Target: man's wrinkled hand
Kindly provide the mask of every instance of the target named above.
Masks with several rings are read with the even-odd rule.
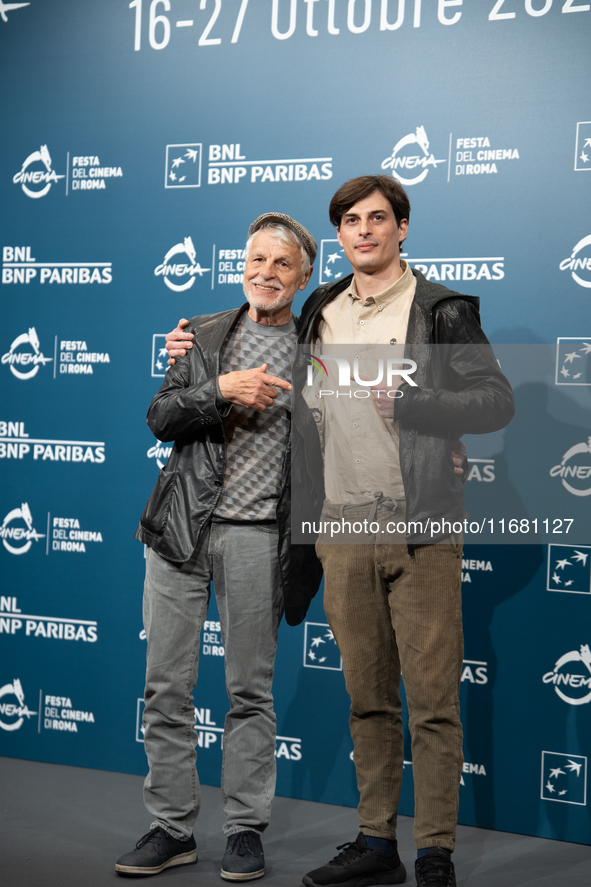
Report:
[[[178,323],[177,327],[165,336],[166,348],[169,354],[168,364],[171,366],[175,364],[175,357],[183,356],[193,347],[192,342],[195,334],[186,332],[185,329],[189,324],[189,320],[182,318]]]
[[[464,473],[466,456],[466,449],[464,443],[460,440],[450,441],[449,448],[454,467],[454,473],[459,476],[462,477]]]
[[[218,383],[221,394],[227,401],[258,411],[262,411],[273,404],[274,399],[278,396],[278,388],[290,391],[292,387],[290,383],[284,380],[266,373],[268,364],[264,363],[261,367],[249,370],[232,372],[218,377]]]

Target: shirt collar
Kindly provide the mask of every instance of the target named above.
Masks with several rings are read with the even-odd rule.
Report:
[[[413,277],[410,267],[407,262],[401,259],[402,274],[397,280],[382,292],[366,298],[364,305],[369,306],[376,304],[384,306],[394,301],[402,295],[410,285]],[[361,300],[356,290],[355,279],[353,278],[350,285],[348,295],[352,302]]]

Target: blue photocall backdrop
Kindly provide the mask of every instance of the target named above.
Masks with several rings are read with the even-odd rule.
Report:
[[[591,501],[590,403],[591,299],[591,109],[588,74],[591,4],[575,0],[111,0],[92,4],[34,1],[0,8],[1,99],[0,172],[2,279],[0,462],[0,555],[3,579],[0,601],[0,755],[142,774],[146,769],[141,723],[145,646],[140,615],[145,553],[132,534],[170,446],[154,440],[145,423],[145,411],[164,374],[163,335],[181,318],[240,305],[243,250],[248,224],[262,211],[285,211],[312,229],[321,248],[309,288],[343,276],[348,267],[327,216],[329,198],[345,179],[362,173],[394,174],[406,185],[412,206],[406,258],[430,279],[481,298],[484,329],[493,343],[544,344],[553,352],[551,372],[520,376],[515,390],[520,429],[466,442],[472,461],[466,493],[479,513],[523,517],[525,503],[536,500],[539,518],[566,519]],[[465,653],[461,697],[466,739],[459,822],[588,844],[591,832],[587,793],[591,727],[591,532],[574,535],[559,524],[546,545],[468,545],[463,562]],[[278,794],[356,806],[357,795],[341,661],[317,596],[303,625],[281,628],[276,675]],[[227,705],[217,610],[213,600],[201,643],[200,680],[195,694],[199,772],[204,783],[219,784],[222,728]],[[412,815],[412,765],[408,740],[401,812]]]

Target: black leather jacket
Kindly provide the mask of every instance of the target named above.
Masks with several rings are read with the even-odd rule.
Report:
[[[247,307],[246,302],[241,308],[192,318],[187,331],[195,333],[194,347],[169,370],[161,387],[151,402],[147,417],[148,426],[160,441],[175,441],[167,464],[160,472],[155,487],[142,515],[135,537],[168,561],[181,564],[189,560],[203,530],[207,525],[221,493],[225,463],[225,441],[222,418],[216,406],[217,377],[220,373],[220,350],[223,342]],[[319,586],[322,573],[312,546],[291,545],[290,478],[291,459],[289,447],[283,463],[282,487],[277,509],[279,560],[287,623],[294,625],[302,621],[309,605]]]
[[[460,294],[426,280],[421,272],[413,270],[416,281],[416,293],[410,310],[404,355],[416,359],[419,368],[413,377],[419,387],[412,387],[406,382],[400,385],[405,397],[395,400],[395,417],[400,423],[400,464],[406,499],[406,522],[434,520],[461,521],[464,517],[462,481],[454,472],[448,443],[466,433],[477,434],[499,430],[510,422],[515,411],[511,385],[501,371],[480,324],[479,298]],[[318,288],[305,303],[300,320],[299,342],[309,343],[315,340],[322,309],[350,284],[351,276],[336,283]],[[294,447],[304,447],[306,463],[312,467],[308,481],[315,485],[316,495],[311,492],[307,499],[318,504],[318,484],[319,446],[309,422],[307,429],[299,428],[294,441]],[[414,544],[431,542],[439,537],[417,532],[407,534],[407,542]],[[426,348],[430,344],[456,346],[442,349]],[[305,411],[297,409],[298,425]]]

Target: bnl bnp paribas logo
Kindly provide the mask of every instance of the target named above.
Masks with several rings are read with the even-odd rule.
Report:
[[[332,157],[317,157],[250,160],[239,142],[229,144],[209,144],[205,153],[207,157],[207,185],[234,185],[247,183],[256,185],[268,182],[280,183],[287,182],[299,183],[332,179]],[[187,143],[166,145],[165,189],[199,188],[202,183],[201,175],[203,143]]]
[[[558,337],[557,342],[555,385],[591,385],[591,336],[585,337]]]
[[[586,795],[587,781],[587,756],[546,751],[542,751],[541,778],[541,799],[585,806],[587,801]]]
[[[579,122],[578,121],[576,131],[574,171],[591,171],[591,121]]]
[[[549,544],[548,549],[547,574],[547,591],[591,595],[591,545],[567,545]]]
[[[304,640],[304,667],[337,671],[342,671],[342,659],[331,629],[328,624],[306,622]]]

